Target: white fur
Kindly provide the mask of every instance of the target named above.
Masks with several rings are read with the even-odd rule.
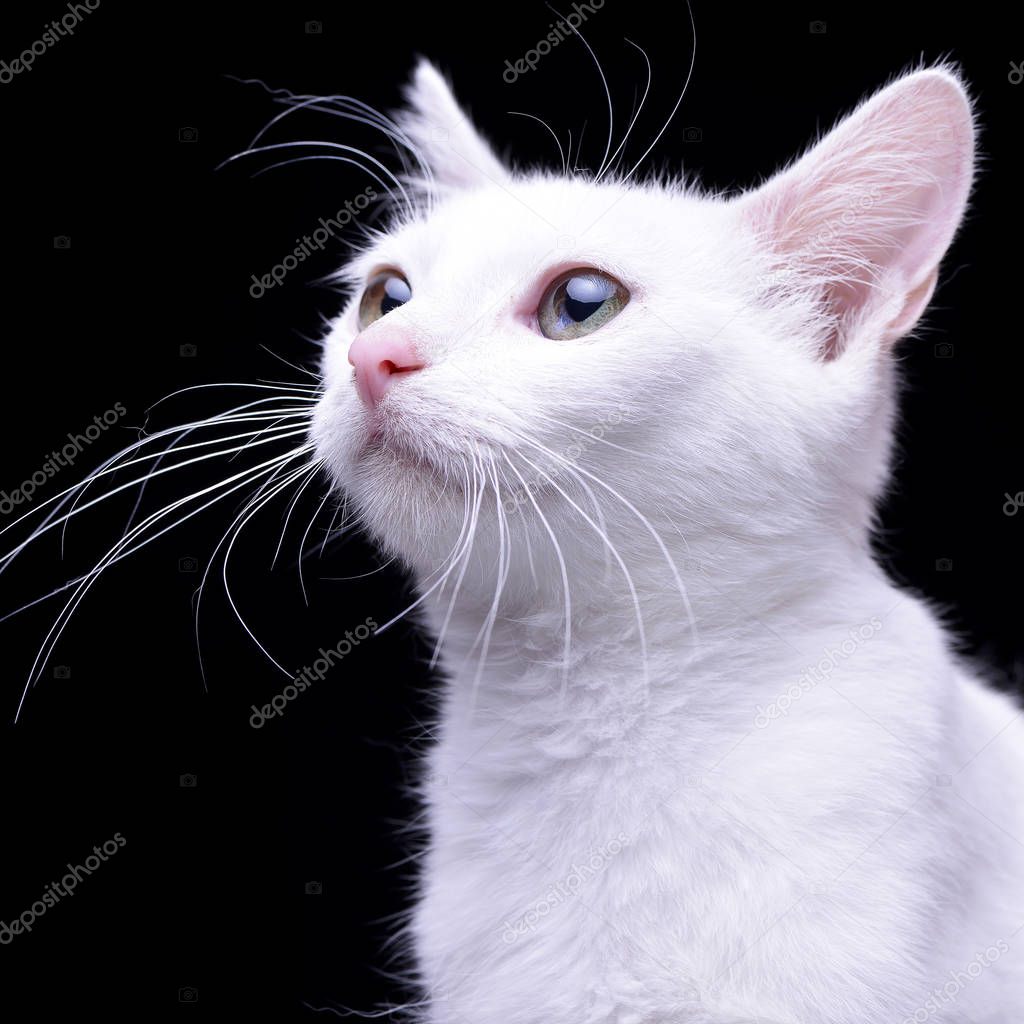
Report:
[[[314,426],[318,448],[373,535],[418,574],[427,626],[438,633],[457,590],[441,656],[446,680],[424,785],[430,835],[410,937],[430,1024],[825,1024],[896,1024],[916,1020],[1002,1024],[1024,1021],[1023,729],[1018,709],[959,662],[935,613],[920,599],[894,587],[871,558],[872,511],[886,482],[896,389],[893,342],[915,325],[966,204],[973,160],[971,115],[963,87],[948,68],[912,72],[885,89],[792,167],[744,197],[719,198],[674,184],[639,184],[504,171],[431,68],[420,68],[403,122],[436,177],[422,211],[384,233],[344,271],[356,293],[324,344],[325,393]],[[383,405],[385,448],[360,453],[368,425],[347,365],[361,282],[385,264],[404,270],[414,298],[366,330],[409,332],[429,366],[392,387]],[[632,293],[624,312],[591,335],[568,343],[545,339],[531,320],[544,287],[564,267],[595,266],[616,276]],[[569,659],[565,661],[565,580],[571,601]],[[954,1001],[935,994],[961,971]],[[527,498],[515,471],[537,485]],[[862,194],[875,199],[843,218]]]

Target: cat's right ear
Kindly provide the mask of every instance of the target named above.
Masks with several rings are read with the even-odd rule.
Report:
[[[467,189],[491,183],[507,183],[509,173],[460,107],[443,75],[429,61],[421,60],[405,90],[406,107],[396,115],[397,122],[430,172],[430,180],[422,183],[430,189],[443,191]]]
[[[794,164],[739,200],[741,211],[763,245],[775,258],[771,279],[779,281],[783,292],[792,285],[813,291],[818,299],[823,358],[836,357],[859,337],[871,336],[890,344],[913,329],[932,295],[941,261],[964,215],[973,176],[974,130],[970,101],[957,75],[944,67],[909,73],[869,99]]]

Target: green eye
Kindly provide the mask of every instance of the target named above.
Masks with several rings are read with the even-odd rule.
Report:
[[[370,279],[360,301],[359,316],[359,326],[362,330],[395,308],[409,301],[412,296],[411,288],[405,277],[398,270],[388,269],[379,272]]]
[[[562,275],[549,287],[541,301],[537,314],[541,331],[546,337],[556,340],[573,339],[592,333],[617,315],[628,303],[630,296],[628,291],[619,281],[600,271],[591,269],[575,269]]]

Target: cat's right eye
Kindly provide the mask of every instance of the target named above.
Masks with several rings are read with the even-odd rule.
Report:
[[[597,269],[577,268],[563,274],[550,285],[543,297],[537,312],[538,325],[546,337],[556,340],[574,339],[590,334],[619,314],[630,300],[629,290],[613,277]]]
[[[358,321],[360,330],[364,329],[397,307],[406,303],[412,296],[412,290],[405,276],[395,269],[385,269],[374,275],[368,283],[360,301]]]

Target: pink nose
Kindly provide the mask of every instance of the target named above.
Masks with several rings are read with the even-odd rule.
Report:
[[[399,336],[391,335],[371,337],[364,333],[356,338],[350,347],[348,357],[355,370],[355,380],[358,393],[362,401],[371,408],[378,404],[392,384],[401,376],[423,368],[425,364],[418,356],[411,342]]]

